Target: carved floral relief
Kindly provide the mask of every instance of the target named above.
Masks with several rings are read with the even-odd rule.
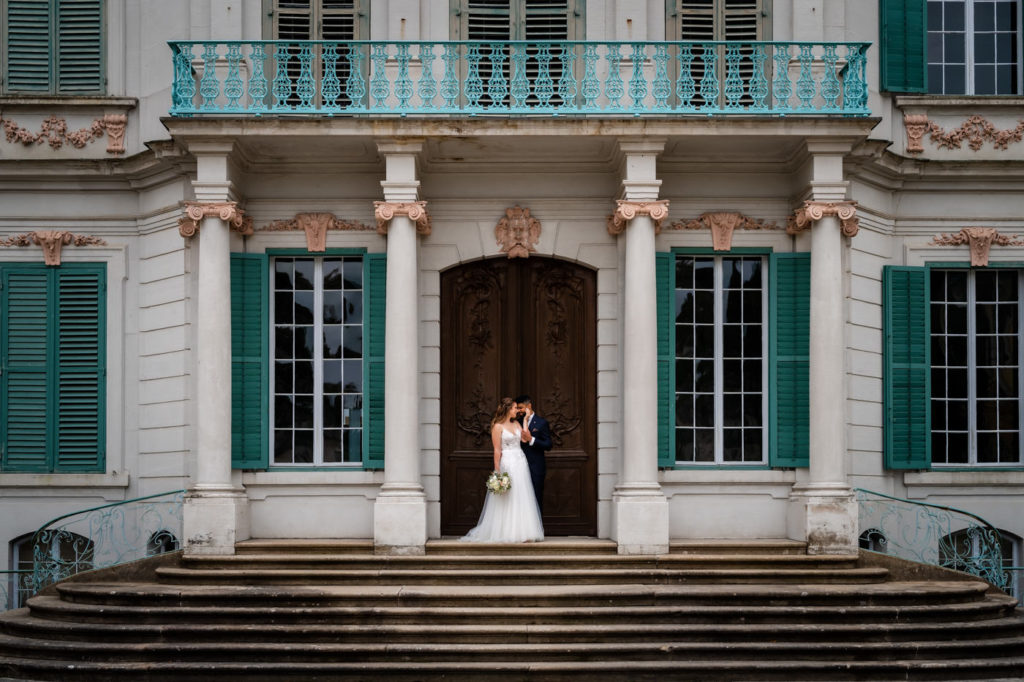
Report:
[[[960,150],[964,141],[968,142],[968,147],[974,151],[980,151],[985,141],[989,141],[996,150],[1007,150],[1009,145],[1024,140],[1024,120],[1020,120],[1015,128],[999,130],[987,119],[979,115],[972,115],[957,128],[947,131],[937,123],[929,120],[926,114],[904,114],[904,125],[907,136],[907,152],[915,154],[924,152],[921,142],[926,132],[930,141],[941,149]]]
[[[763,220],[754,219],[737,212],[706,212],[697,218],[689,221],[681,221],[671,224],[670,229],[681,230],[710,229],[712,237],[712,243],[714,251],[727,251],[731,249],[732,234],[736,229],[753,230],[771,230],[780,229],[775,222],[767,223]]]
[[[530,215],[530,209],[517,206],[511,208],[507,208],[505,217],[501,218],[495,228],[495,237],[502,253],[507,253],[509,258],[527,258],[531,252],[536,252],[535,246],[539,239],[541,231],[541,222]]]
[[[5,247],[38,245],[42,247],[45,265],[56,266],[61,264],[62,247],[66,245],[82,246],[93,245],[107,245],[104,240],[95,236],[83,235],[77,235],[70,232],[48,230],[50,231],[36,231],[13,236],[6,239],[0,239],[0,246]]]
[[[10,143],[19,142],[27,146],[46,143],[54,150],[60,149],[66,143],[77,149],[83,148],[88,144],[106,134],[108,138],[107,152],[113,154],[124,154],[124,136],[127,120],[126,114],[109,114],[101,118],[94,119],[90,125],[78,130],[69,130],[66,119],[52,115],[42,121],[38,133],[23,127],[13,120],[0,118],[6,140]]]
[[[300,230],[305,232],[307,244],[307,250],[311,252],[325,252],[326,246],[327,230],[369,230],[373,228],[357,221],[349,221],[340,219],[330,213],[301,213],[289,220],[281,220],[272,222],[260,229],[260,231],[277,231]]]
[[[1020,240],[1017,235],[1011,235],[1001,234],[996,228],[986,227],[966,227],[956,233],[946,234],[936,234],[931,243],[935,245],[954,246],[967,244],[970,250],[972,266],[987,266],[989,261],[989,254],[992,245],[1009,246],[1017,246],[1024,245],[1024,241]]]

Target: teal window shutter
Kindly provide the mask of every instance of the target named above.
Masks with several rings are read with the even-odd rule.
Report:
[[[910,93],[927,93],[926,14],[928,0],[880,0],[880,62],[882,91]]]
[[[56,42],[57,92],[61,94],[70,93],[96,93],[104,90],[102,0],[58,0],[56,8]]]
[[[53,271],[57,287],[56,309],[55,352],[57,375],[53,419],[57,421],[56,448],[56,471],[88,471],[103,470],[105,466],[105,386],[106,382],[105,305],[106,264],[67,264]]]
[[[364,466],[369,469],[384,469],[384,457],[385,339],[386,272],[387,265],[386,254],[366,254],[365,259],[364,294],[366,349],[366,384],[365,395],[367,420],[365,427],[366,446],[364,450]]]
[[[4,42],[4,92],[73,94],[101,93],[105,90],[103,0],[6,0]]]
[[[5,90],[13,92],[51,92],[52,12],[50,0],[7,0],[5,42]]]
[[[810,253],[776,253],[771,256],[769,383],[773,391],[769,404],[770,443],[769,450],[769,462],[772,467],[809,467],[809,347],[810,309]]]
[[[883,269],[884,341],[883,349],[884,463],[887,469],[928,469],[931,463],[930,402],[930,333],[929,304],[930,296],[928,270],[923,267],[887,266]]]
[[[657,252],[656,258],[657,304],[658,404],[658,467],[673,467],[676,463],[674,439],[675,423],[674,414],[675,378],[674,366],[675,358],[674,322],[675,280],[675,254],[667,252]]]
[[[231,253],[231,274],[232,420],[232,467],[239,469],[266,469],[269,465],[269,386],[268,307],[269,269],[267,256],[262,254]]]

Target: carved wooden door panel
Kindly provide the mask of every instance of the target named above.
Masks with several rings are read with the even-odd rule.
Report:
[[[472,262],[441,274],[441,344],[442,350],[441,397],[441,530],[444,535],[462,535],[476,524],[484,499],[484,480],[493,466],[488,423],[500,397],[531,394],[536,412],[551,424],[554,447],[547,455],[544,509],[544,522],[546,535],[596,535],[596,277],[594,271],[569,262],[533,257],[513,260],[504,258]]]

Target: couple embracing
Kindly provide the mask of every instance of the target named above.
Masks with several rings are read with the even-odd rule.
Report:
[[[514,399],[502,398],[491,421],[491,434],[494,451],[494,471],[508,473],[512,483],[508,491],[502,494],[487,493],[478,524],[462,540],[480,542],[529,542],[543,540],[544,534],[541,509],[546,468],[544,452],[552,447],[548,422],[533,413],[531,397],[523,395]]]

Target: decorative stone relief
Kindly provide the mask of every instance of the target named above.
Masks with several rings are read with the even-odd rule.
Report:
[[[840,222],[841,231],[844,236],[851,237],[855,236],[859,230],[859,221],[856,215],[856,201],[850,201],[828,202],[807,200],[804,206],[796,209],[795,214],[789,218],[786,230],[788,234],[793,235],[810,228],[814,222],[826,216],[836,216]]]
[[[754,219],[737,212],[706,212],[694,220],[676,222],[670,225],[670,229],[681,230],[710,229],[712,237],[712,244],[715,251],[730,251],[733,231],[738,229],[751,230],[773,230],[780,229],[775,222],[767,223],[763,220]]]
[[[1017,246],[1024,245],[1024,241],[1020,240],[1017,235],[1009,235],[1001,234],[996,228],[986,227],[967,227],[962,229],[957,233],[935,235],[932,241],[934,245],[954,246],[968,244],[970,250],[972,266],[988,266],[990,249],[993,244],[1003,246]]]
[[[431,231],[430,218],[426,208],[427,201],[405,202],[393,202],[375,201],[374,206],[378,234],[386,235],[390,221],[397,215],[405,215],[415,223],[416,231],[418,235],[429,235]]]
[[[184,209],[186,215],[179,220],[179,233],[186,238],[193,237],[199,230],[201,222],[205,217],[215,216],[227,223],[230,229],[246,236],[253,234],[253,227],[252,218],[245,215],[241,208],[237,208],[237,202],[232,201],[224,202],[210,202],[186,201]]]
[[[274,221],[261,228],[260,231],[277,231],[300,230],[305,232],[307,244],[307,250],[311,252],[324,252],[326,247],[327,230],[370,230],[374,228],[359,222],[342,220],[330,213],[301,213],[289,220]]]
[[[6,239],[0,239],[0,246],[6,247],[38,245],[42,247],[45,265],[52,266],[57,266],[61,264],[61,252],[64,245],[84,246],[91,245],[107,245],[103,239],[87,235],[78,235],[65,231],[54,231],[36,231],[14,236]]]
[[[505,217],[501,218],[495,228],[495,237],[501,252],[508,254],[508,258],[527,258],[531,252],[536,252],[535,246],[540,237],[541,229],[541,223],[535,218],[530,215],[530,209],[517,206],[511,208],[507,208]]]
[[[907,153],[920,153],[924,151],[921,141],[926,131],[929,135],[930,141],[940,148],[958,150],[962,148],[962,143],[966,140],[970,149],[978,152],[986,140],[992,143],[994,149],[1007,150],[1010,144],[1020,142],[1024,137],[1024,120],[1020,120],[1015,128],[999,130],[983,116],[973,115],[957,128],[947,132],[937,123],[929,120],[926,114],[904,114],[904,124],[907,135]]]
[[[629,221],[639,215],[649,215],[655,223],[655,234],[660,233],[662,221],[667,217],[669,204],[669,200],[660,200],[645,202],[633,202],[625,200],[618,200],[615,212],[608,216],[607,227],[609,234],[614,236],[623,233]]]
[[[69,131],[66,119],[52,115],[42,121],[39,132],[35,132],[20,126],[15,121],[0,118],[7,142],[20,142],[27,146],[48,143],[53,150],[60,149],[66,142],[77,149],[83,148],[92,141],[101,138],[106,131],[108,139],[107,153],[124,154],[124,136],[127,119],[126,114],[110,114],[100,118],[94,119],[89,126],[75,131]]]
[[[913,154],[923,152],[922,139],[929,126],[929,121],[926,114],[908,114],[904,113],[904,126],[907,137],[906,151]]]

